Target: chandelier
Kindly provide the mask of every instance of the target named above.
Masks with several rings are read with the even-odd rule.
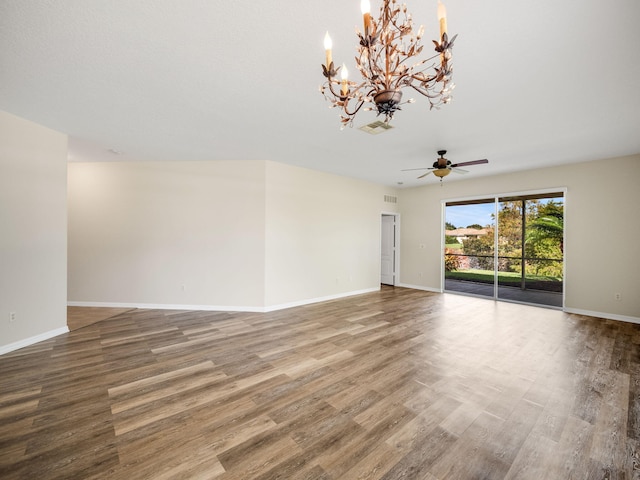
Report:
[[[356,66],[362,76],[362,83],[349,81],[346,65],[336,68],[332,60],[332,41],[327,31],[324,41],[327,62],[322,66],[326,81],[319,89],[332,106],[341,108],[341,129],[347,125],[352,126],[355,115],[362,109],[366,111],[375,110],[378,116],[383,115],[387,124],[404,103],[414,103],[414,98],[402,103],[402,89],[410,88],[426,97],[431,109],[450,102],[454,85],[451,81],[452,72],[451,51],[456,35],[448,39],[446,13],[443,3],[438,2],[438,17],[440,28],[440,41],[433,40],[436,54],[423,60],[414,59],[424,50],[421,42],[424,32],[423,25],[414,33],[411,14],[407,12],[406,4],[398,5],[396,0],[385,0],[380,8],[380,18],[376,21],[371,17],[369,0],[360,0],[364,23],[364,32],[356,31],[359,41],[357,49]]]

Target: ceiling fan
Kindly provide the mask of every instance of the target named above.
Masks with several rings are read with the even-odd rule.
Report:
[[[443,156],[448,152],[445,150],[439,150],[438,152],[439,158],[433,163],[432,167],[428,167],[409,169],[402,170],[402,171],[423,170],[428,170],[427,172],[416,178],[420,179],[426,176],[432,172],[442,181],[442,178],[448,175],[452,171],[463,174],[469,172],[457,167],[489,163],[487,159],[483,159],[453,164]]]

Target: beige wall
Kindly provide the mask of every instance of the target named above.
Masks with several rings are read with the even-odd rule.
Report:
[[[250,161],[222,161],[218,162],[147,162],[69,163],[69,302],[75,305],[124,305],[207,306],[256,308],[263,306],[264,290],[264,266],[265,220],[264,216],[265,172],[264,162]]]
[[[436,184],[401,191],[402,235],[401,283],[436,290],[441,290],[441,204],[443,200],[495,195],[504,193],[567,188],[565,211],[566,240],[565,305],[567,310],[635,321],[640,319],[640,257],[637,253],[636,243],[640,235],[640,224],[637,210],[640,203],[640,155],[533,170],[524,172],[451,182],[446,181],[442,187]],[[621,293],[622,301],[614,301],[614,292]]]
[[[267,186],[266,217],[267,221],[266,250],[265,304],[269,306],[280,305],[362,291],[378,289],[380,285],[380,259],[381,215],[383,211],[393,211],[395,205],[384,203],[384,194],[395,195],[397,190],[362,181],[267,161]]]
[[[390,190],[370,183],[271,162],[255,161],[214,161],[210,162],[149,162],[69,163],[69,302],[74,305],[122,305],[254,310],[274,308],[379,288],[380,215],[384,208],[383,197]]]
[[[67,226],[66,199],[67,136],[3,112],[0,113],[0,353],[61,333],[66,331],[66,270],[67,250],[66,246]],[[9,312],[15,312],[15,321],[9,322]]]

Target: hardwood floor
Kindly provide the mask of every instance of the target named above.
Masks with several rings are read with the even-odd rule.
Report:
[[[551,310],[467,297],[385,287],[379,292],[265,314],[142,310],[130,311],[21,350],[0,357],[0,479],[310,479],[639,479],[640,471],[640,325],[590,318]]]
[[[69,306],[67,309],[67,325],[70,330],[76,330],[109,318],[132,310],[131,308],[92,307],[83,307]]]

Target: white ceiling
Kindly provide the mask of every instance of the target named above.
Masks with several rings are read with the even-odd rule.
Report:
[[[70,135],[70,160],[272,160],[395,186],[400,181],[405,187],[438,182],[433,175],[417,181],[419,173],[400,170],[431,165],[438,149],[447,149],[453,163],[488,157],[490,164],[470,167],[468,176],[448,176],[447,181],[539,167],[640,153],[640,2],[636,0],[492,0],[445,0],[450,34],[459,33],[453,53],[455,91],[453,103],[435,111],[421,98],[395,115],[394,129],[374,137],[353,127],[340,132],[338,110],[330,108],[317,89],[323,80],[321,65],[324,61],[323,36],[328,28],[333,38],[333,59],[355,71],[356,26],[362,28],[359,0],[274,1],[149,0],[0,0],[0,109]],[[438,37],[437,0],[407,0],[416,25],[425,24],[425,51],[432,49],[430,39]],[[374,112],[359,113],[355,127],[377,120]],[[372,0],[372,12],[376,12],[381,2]]]

